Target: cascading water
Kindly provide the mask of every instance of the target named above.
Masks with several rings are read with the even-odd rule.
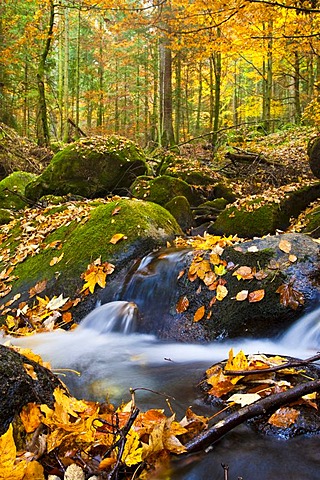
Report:
[[[212,411],[203,402],[200,394],[196,387],[204,372],[210,365],[227,357],[230,348],[243,349],[245,353],[269,353],[305,358],[314,354],[320,349],[320,308],[300,319],[290,330],[277,340],[264,339],[256,340],[237,339],[232,341],[214,342],[204,345],[171,343],[158,340],[154,335],[135,333],[138,312],[137,305],[144,313],[157,321],[161,321],[160,313],[166,308],[180,268],[179,261],[187,252],[168,253],[161,257],[149,255],[141,261],[138,267],[128,280],[119,296],[121,300],[101,305],[85,317],[77,329],[69,332],[61,331],[39,334],[24,339],[12,339],[12,343],[31,348],[52,364],[53,369],[67,368],[79,371],[81,376],[66,372],[63,380],[76,397],[102,401],[108,396],[113,403],[130,399],[129,388],[150,389],[154,391],[138,390],[135,398],[140,408],[166,408],[165,398],[170,397],[172,406],[179,418],[191,404],[195,413],[211,415]],[[172,461],[172,471],[164,474],[163,479],[178,480],[222,480],[224,474],[220,463],[229,464],[229,480],[242,476],[246,480],[277,480],[282,477],[291,480],[315,480],[320,477],[320,462],[319,437],[299,437],[288,440],[265,437],[253,433],[247,425],[241,425],[218,442],[211,454],[199,454]]]

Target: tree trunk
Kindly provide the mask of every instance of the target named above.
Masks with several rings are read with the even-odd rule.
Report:
[[[47,57],[48,57],[51,45],[53,30],[55,14],[55,6],[52,0],[50,0],[49,5],[50,5],[49,22],[47,34],[44,49],[41,55],[36,77],[37,77],[37,82],[39,98],[38,103],[39,114],[38,119],[38,141],[39,145],[44,145],[49,146],[50,142],[50,137],[47,113],[46,97],[45,90],[45,74]]]
[[[294,94],[295,116],[295,122],[298,126],[299,125],[301,120],[301,113],[300,92],[300,60],[298,52],[294,51],[294,60],[295,58],[294,67]]]
[[[161,145],[165,147],[172,146],[174,143],[173,118],[172,86],[172,52],[169,45],[169,41],[167,39],[163,39],[160,43],[160,73],[161,111]]]

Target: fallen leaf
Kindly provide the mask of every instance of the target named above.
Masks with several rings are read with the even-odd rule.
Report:
[[[199,321],[204,317],[205,311],[205,306],[200,306],[202,307],[198,308],[194,315],[193,320],[194,322],[198,322]]]
[[[250,246],[247,250],[247,251],[252,253],[257,252],[259,251],[258,247],[254,245],[255,246]]]
[[[223,285],[218,285],[216,291],[216,298],[218,301],[222,301],[228,294],[228,292],[227,288]]]
[[[248,292],[249,294],[248,290],[243,290],[239,292],[238,292],[235,298],[236,298],[237,301],[243,301],[247,299],[248,297]]]
[[[123,234],[119,233],[114,235],[113,235],[109,242],[109,243],[113,244],[117,244],[118,242],[122,240],[127,239],[127,237]]]
[[[252,279],[253,277],[253,275],[252,268],[247,266],[242,266],[235,270],[235,271],[232,275],[237,277],[238,280],[242,279],[243,280]]]
[[[177,303],[176,308],[177,313],[181,313],[187,310],[189,306],[189,301],[187,297],[185,296],[184,296],[180,298]]]
[[[36,372],[34,371],[34,367],[30,364],[24,363],[23,366],[27,374],[34,380],[38,380],[38,378]]]
[[[290,252],[292,247],[290,242],[284,239],[281,239],[279,243],[279,249],[284,252],[287,253],[289,253]]]
[[[59,297],[54,296],[48,303],[46,306],[48,310],[56,310],[60,308],[68,301],[69,297],[63,298],[63,296],[61,293]]]
[[[121,210],[121,206],[117,206],[117,208],[116,206],[112,212],[112,216],[119,214],[120,210]]]
[[[248,297],[248,301],[251,303],[259,302],[260,301],[264,298],[265,294],[265,290],[263,289],[259,289],[261,290],[256,290],[252,292],[249,293]]]
[[[287,283],[279,286],[275,293],[280,293],[280,303],[286,307],[287,306],[295,310],[300,306],[298,305],[303,305],[305,300],[303,294],[298,291],[294,289],[291,283]]]
[[[39,281],[34,287],[30,288],[29,293],[30,298],[31,298],[36,295],[37,295],[43,291],[46,287],[47,283],[47,280],[42,280],[44,281]]]
[[[17,451],[13,437],[13,429],[11,423],[8,429],[0,438],[0,476],[1,480],[22,480],[27,465],[25,461],[22,461],[16,464],[16,455]]]
[[[243,407],[247,405],[249,405],[261,399],[261,396],[256,393],[248,393],[246,394],[234,394],[228,398],[227,402],[233,402],[237,404],[240,404],[242,408]]]
[[[290,427],[290,425],[294,424],[299,415],[299,411],[295,409],[287,407],[283,407],[281,408],[280,408],[269,418],[268,423],[280,428],[286,428]]]
[[[297,256],[293,254],[290,254],[288,258],[291,263],[295,263],[297,260]]]
[[[58,257],[52,257],[54,258],[50,261],[49,265],[52,266],[53,266],[60,262],[64,255],[64,252],[62,252],[62,254]]]
[[[38,404],[32,403],[28,403],[27,405],[23,407],[21,412],[20,413],[20,417],[22,421],[24,427],[27,433],[31,433],[35,431],[41,423],[41,412]]]

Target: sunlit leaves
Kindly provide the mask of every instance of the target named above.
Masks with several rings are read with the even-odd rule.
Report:
[[[188,309],[189,305],[189,301],[187,297],[186,296],[182,296],[177,303],[176,308],[177,313],[182,313]]]
[[[259,302],[264,298],[265,294],[265,290],[263,289],[258,289],[260,290],[256,290],[249,293],[248,298],[249,303],[252,303]]]
[[[110,240],[110,243],[115,244],[116,244],[120,241],[128,238],[123,234],[121,233],[116,233],[118,234],[114,234]]]
[[[287,407],[283,407],[279,409],[268,419],[268,423],[280,428],[285,428],[290,427],[290,425],[294,424],[300,413],[299,411],[293,408]]]
[[[228,294],[228,290],[224,285],[218,284],[216,290],[216,298],[218,301],[222,301]]]
[[[103,289],[106,285],[106,277],[112,273],[113,273],[115,266],[108,262],[101,263],[101,258],[98,258],[97,260],[89,265],[86,271],[82,274],[82,278],[86,281],[81,290],[84,291],[88,288],[91,294],[94,292],[96,285],[99,285]]]
[[[16,448],[15,443],[13,437],[13,429],[11,424],[6,433],[0,437],[0,480],[22,480],[27,465],[25,461],[16,462]]]
[[[206,307],[202,306],[198,308],[194,315],[193,320],[194,322],[198,322],[199,321],[204,317],[205,312],[205,308]]]

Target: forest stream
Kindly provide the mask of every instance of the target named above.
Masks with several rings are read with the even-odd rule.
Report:
[[[90,400],[104,401],[106,397],[113,403],[130,400],[130,387],[136,389],[136,402],[140,409],[163,408],[170,414],[166,398],[179,419],[183,417],[187,407],[192,406],[194,413],[211,416],[213,407],[204,402],[203,395],[197,387],[206,369],[211,365],[228,357],[229,348],[233,348],[235,352],[241,349],[246,353],[266,353],[306,358],[320,350],[320,307],[299,319],[295,325],[277,339],[245,339],[221,340],[208,344],[173,343],[161,341],[153,335],[137,332],[138,315],[150,315],[155,323],[161,322],[161,317],[168,306],[181,256],[189,252],[176,252],[164,255],[162,259],[151,254],[144,258],[134,272],[130,273],[117,296],[118,300],[99,306],[83,319],[79,327],[72,331],[57,331],[39,334],[23,339],[14,339],[13,343],[30,348],[51,363],[53,370],[60,368],[76,370],[80,375],[73,372],[65,372],[62,379],[73,395]],[[287,439],[261,435],[255,432],[246,424],[242,424],[216,443],[211,452],[173,458],[170,470],[163,473],[159,480],[223,480],[225,472],[222,465],[229,465],[228,480],[274,480],[282,478],[289,480],[315,480],[320,478],[319,436],[303,436]]]

